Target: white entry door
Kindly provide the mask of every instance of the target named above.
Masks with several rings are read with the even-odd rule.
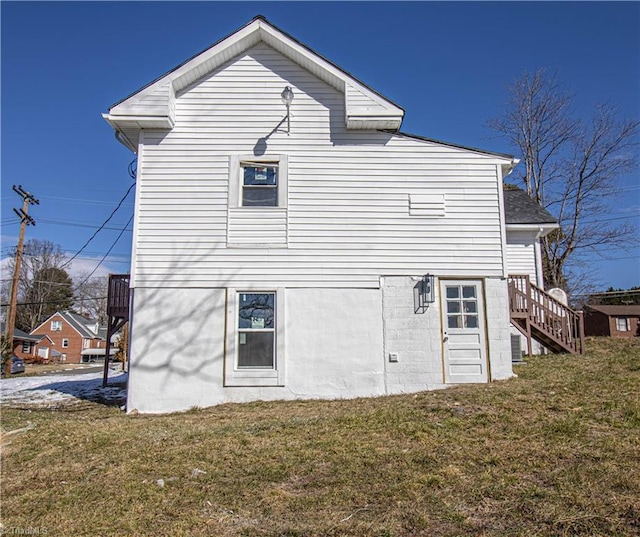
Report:
[[[444,375],[446,383],[480,383],[488,381],[488,371],[486,355],[486,338],[482,281],[476,280],[440,280],[440,287],[442,306],[443,325]]]

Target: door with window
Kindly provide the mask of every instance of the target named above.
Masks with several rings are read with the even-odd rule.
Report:
[[[442,304],[443,328],[444,374],[446,383],[476,383],[487,382],[489,378],[486,351],[486,331],[484,313],[483,288],[481,280],[440,280],[440,288]]]

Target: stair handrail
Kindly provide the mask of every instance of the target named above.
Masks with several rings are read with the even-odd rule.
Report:
[[[550,295],[545,291],[531,282],[528,275],[509,275],[509,291],[510,310],[512,317],[519,318],[527,317],[531,324],[551,339],[572,352],[582,354],[584,350],[584,332],[583,319],[581,313],[574,310]]]

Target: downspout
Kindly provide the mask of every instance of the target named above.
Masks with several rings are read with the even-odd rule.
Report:
[[[541,255],[541,251],[540,238],[542,237],[544,232],[544,228],[540,227],[538,232],[535,237],[534,252],[534,256],[536,276],[536,285],[542,289],[544,289],[544,281],[542,273]]]
[[[507,255],[507,240],[506,221],[504,195],[504,178],[511,174],[513,170],[520,161],[518,158],[512,157],[508,165],[497,165],[496,170],[499,176],[498,181],[499,220],[500,222],[501,244],[502,270],[504,280],[508,278]]]

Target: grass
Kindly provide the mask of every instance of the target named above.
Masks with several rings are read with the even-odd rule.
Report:
[[[163,416],[124,415],[116,409],[90,404],[58,411],[3,409],[3,438],[2,521],[5,533],[15,528],[41,528],[49,535],[272,536],[547,536],[628,536],[640,534],[640,339],[628,341],[589,339],[587,355],[538,357],[517,368],[518,379],[485,385],[461,386],[442,391],[371,399],[241,404]]]

